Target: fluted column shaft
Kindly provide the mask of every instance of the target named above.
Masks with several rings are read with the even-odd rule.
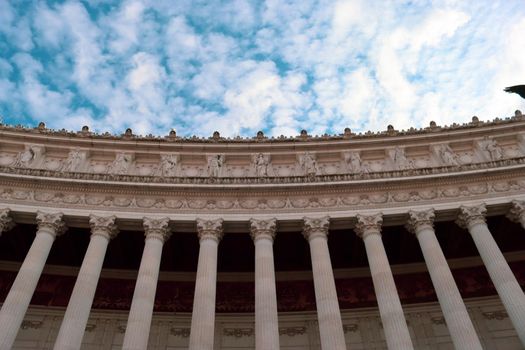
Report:
[[[375,292],[387,343],[389,350],[400,350],[413,349],[412,343],[393,277],[381,236],[382,217],[380,213],[376,215],[366,216],[357,215],[358,221],[355,228],[357,234],[363,239],[365,246],[370,268]]]
[[[485,205],[474,207],[461,207],[457,222],[461,227],[466,227],[471,235],[480,255],[507,312],[511,321],[515,328],[522,344],[525,346],[525,295],[502,253],[489,230],[485,221]]]
[[[65,227],[62,221],[62,214],[48,214],[39,212],[37,215],[38,231],[13,284],[8,294],[0,311],[0,350],[6,350],[11,349],[28,307],[55,238],[63,232]]]
[[[197,228],[200,240],[200,245],[194,299],[191,324],[189,350],[213,350],[214,341],[216,288],[217,265],[218,245],[223,233],[222,228],[222,220],[207,220],[197,219]]]
[[[304,228],[303,233],[309,242],[311,254],[315,293],[321,344],[322,350],[341,350],[346,349],[345,341],[341,317],[335,283],[327,241],[329,221],[328,217],[321,218],[304,218]]]
[[[274,264],[273,247],[276,225],[276,220],[257,220],[251,219],[251,233],[255,246],[255,326],[256,350],[268,350],[279,349],[279,335],[277,305]]]
[[[107,248],[110,239],[115,236],[118,231],[114,223],[115,217],[100,217],[92,215],[90,218],[91,232],[92,232],[89,244],[71,296],[54,347],[55,350],[66,350],[80,349],[95,293]]]
[[[410,212],[407,228],[415,234],[418,240],[435,290],[454,345],[456,349],[473,350],[481,350],[482,347],[452,274],[435,234],[433,226],[434,213],[433,210],[419,212]]]
[[[146,239],[136,284],[123,342],[123,350],[136,350],[147,349],[157,284],[163,245],[169,237],[168,219],[151,219],[145,218],[144,223]]]

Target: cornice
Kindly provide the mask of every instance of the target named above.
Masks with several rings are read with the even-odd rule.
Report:
[[[192,144],[229,144],[294,143],[323,142],[330,141],[386,138],[390,139],[418,135],[435,135],[460,131],[482,130],[511,124],[517,124],[525,120],[520,110],[516,110],[514,117],[496,118],[490,121],[482,121],[476,116],[472,117],[471,122],[441,126],[432,121],[428,127],[420,128],[411,128],[407,130],[396,130],[393,125],[388,125],[386,130],[374,132],[370,131],[357,134],[346,128],[342,134],[328,135],[309,135],[306,130],[302,130],[299,135],[290,137],[282,136],[268,138],[260,131],[253,137],[241,137],[225,138],[215,131],[211,137],[179,137],[173,129],[165,136],[145,135],[135,135],[129,127],[123,134],[99,133],[91,132],[88,126],[83,126],[80,131],[56,130],[47,128],[43,121],[36,127],[32,128],[19,125],[13,126],[0,124],[0,133],[14,133],[28,135],[43,135],[51,138],[86,139],[93,141],[101,140],[108,141],[117,141],[139,143],[169,143]]]

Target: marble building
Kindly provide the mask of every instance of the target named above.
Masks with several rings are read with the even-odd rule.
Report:
[[[341,135],[310,136],[304,129],[297,137],[268,138],[261,132],[252,138],[222,138],[218,132],[207,138],[180,138],[174,130],[164,137],[134,135],[130,128],[122,136],[92,133],[87,126],[76,132],[47,129],[43,122],[36,128],[0,126],[0,349],[225,349],[522,349],[525,345],[525,119],[518,110],[513,117],[485,122],[473,117],[471,123],[440,126],[433,122],[424,129],[397,130],[391,125],[384,132],[356,134],[347,128]]]

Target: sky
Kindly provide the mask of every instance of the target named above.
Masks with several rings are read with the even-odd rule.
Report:
[[[314,135],[339,134],[348,126],[354,132],[381,131],[391,124],[397,129],[426,127],[432,119],[439,125],[469,122],[474,114],[483,120],[512,116],[517,108],[525,111],[525,99],[502,91],[505,86],[525,84],[525,0],[402,1],[357,0],[339,1],[251,1],[245,0],[223,1],[148,0],[112,1],[56,1],[0,0],[0,114],[3,123],[33,127],[43,120],[49,128],[77,131],[87,124],[93,131],[120,134],[129,126],[135,134],[164,136],[173,128],[178,135],[208,137],[216,130],[226,137],[252,137],[261,129],[267,136],[296,135],[303,129]]]

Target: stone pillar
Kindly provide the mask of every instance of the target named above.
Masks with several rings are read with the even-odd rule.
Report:
[[[14,223],[10,215],[10,209],[6,208],[2,208],[4,209],[0,209],[0,237],[3,232],[4,232],[8,231],[14,227]]]
[[[402,349],[413,349],[412,343],[393,277],[385,250],[381,238],[382,214],[378,214],[367,216],[357,215],[357,222],[355,228],[356,234],[363,239],[365,246],[381,318],[388,347],[389,350]]]
[[[136,350],[147,349],[157,284],[163,246],[164,242],[170,237],[169,218],[164,218],[158,219],[144,218],[143,223],[146,239],[134,293],[123,342],[123,350]]]
[[[329,222],[329,216],[318,218],[304,218],[303,235],[308,240],[310,247],[317,310],[321,344],[322,350],[344,350],[346,347],[335,283],[327,241]]]
[[[65,230],[65,226],[62,220],[62,213],[50,213],[37,212],[36,218],[38,229],[34,240],[28,252],[13,284],[8,294],[0,311],[0,349],[11,349],[32,297],[53,243],[56,237],[62,234]]]
[[[406,229],[415,234],[418,240],[435,290],[449,330],[453,342],[456,349],[475,350],[482,350],[482,347],[466,308],[435,234],[433,226],[434,217],[435,217],[433,208],[425,211],[410,211]]]
[[[507,218],[514,222],[520,223],[523,228],[525,228],[525,201],[521,201],[515,200],[513,202],[512,200],[512,205],[507,215]]]
[[[66,350],[80,349],[96,289],[98,282],[109,240],[116,236],[118,229],[115,223],[115,216],[105,217],[90,215],[89,223],[91,228],[91,235],[90,242],[88,247],[63,319],[56,342],[53,349],[60,350]]]
[[[487,270],[507,312],[511,321],[515,328],[522,344],[525,346],[525,295],[491,234],[485,221],[486,208],[484,204],[472,207],[461,206],[459,215],[456,223],[463,228],[467,228],[472,237]]]
[[[273,245],[276,229],[276,219],[264,220],[260,220],[250,219],[250,226],[251,236],[255,245],[255,326],[256,350],[268,350],[279,349],[279,335],[277,305],[273,250]]]
[[[218,244],[223,235],[222,219],[210,220],[197,219],[197,228],[200,244],[196,282],[191,325],[189,350],[213,350],[214,346],[216,285]]]

